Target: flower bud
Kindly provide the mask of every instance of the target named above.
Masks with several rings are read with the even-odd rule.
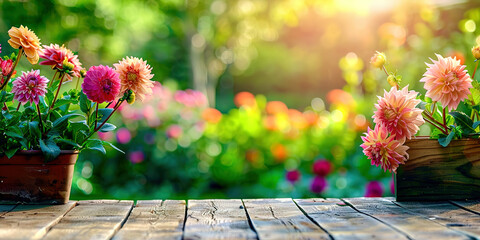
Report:
[[[376,53],[371,59],[370,63],[376,68],[382,68],[386,61],[386,58],[385,54],[377,51]]]
[[[387,77],[388,84],[389,83],[392,87],[397,86],[398,86],[399,82],[399,81],[398,77],[397,79],[395,75],[391,74]]]
[[[127,96],[126,100],[128,104],[133,104],[135,101],[135,94],[132,90],[128,90],[129,92],[128,96]]]
[[[478,45],[474,47],[473,46],[472,50],[471,50],[474,57],[474,58],[478,60],[479,58],[480,60],[480,46]]]
[[[86,74],[86,69],[81,69],[80,72],[82,78],[85,78]]]
[[[75,66],[74,66],[72,62],[71,64],[68,60],[68,58],[65,58],[63,62],[63,71],[68,72],[66,71],[71,71],[73,70]]]

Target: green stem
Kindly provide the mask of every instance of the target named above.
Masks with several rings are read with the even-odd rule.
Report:
[[[61,74],[62,76],[60,80],[59,86],[58,87],[53,101],[51,105],[50,104],[49,113],[53,108],[54,106],[61,88],[65,75],[66,74]]]
[[[20,59],[23,53],[23,50],[20,46],[19,51],[17,57],[14,63],[10,72],[7,76],[7,78],[0,87],[0,90],[4,90],[3,89],[7,84],[9,80],[10,80]]]
[[[37,105],[37,109],[39,118],[40,130],[43,136],[43,125],[41,115],[39,104],[35,104]]]
[[[474,71],[471,78],[474,79],[475,74],[478,66],[478,61],[477,59]]]
[[[94,130],[85,138],[81,145],[87,140],[95,133],[103,127],[103,126],[110,118],[119,107],[124,100],[120,100],[115,104],[114,109],[101,125],[97,127],[95,126]]]
[[[431,115],[427,112],[424,111],[422,114],[425,118],[423,119],[428,120],[426,121],[432,124],[432,125],[438,129],[443,133],[447,135],[448,135],[448,129],[446,126],[439,122]],[[447,130],[445,130],[446,128]]]
[[[57,69],[54,74],[54,75],[52,79],[49,83],[48,87],[51,87],[53,83],[58,72],[58,69]]]
[[[95,116],[95,121],[94,128],[98,127],[97,126],[98,116],[98,105],[99,105],[97,101],[96,105]]]

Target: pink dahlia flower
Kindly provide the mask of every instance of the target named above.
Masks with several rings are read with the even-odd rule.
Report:
[[[91,101],[99,103],[110,102],[114,100],[120,92],[120,88],[121,86],[119,77],[117,73],[111,68],[107,66],[99,65],[101,66],[93,66],[87,71],[82,87],[83,91]]]
[[[360,146],[363,148],[363,153],[371,160],[371,164],[377,166],[381,165],[382,169],[385,171],[387,170],[395,172],[399,164],[404,164],[408,156],[407,149],[408,151],[408,146],[404,146],[404,140],[396,140],[394,135],[389,135],[386,128],[384,126],[377,124],[374,130],[368,129],[366,136],[361,137],[364,143]]]
[[[46,77],[40,75],[40,70],[33,70],[29,72],[22,72],[22,75],[17,78],[13,83],[12,93],[16,94],[13,98],[23,103],[29,102],[33,102],[38,105],[39,100],[39,96],[45,96],[47,85],[49,81]]]
[[[433,64],[425,63],[428,67],[421,80],[420,81],[425,83],[424,87],[427,91],[426,96],[431,98],[433,101],[437,101],[441,103],[443,107],[447,107],[451,110],[455,110],[460,102],[467,98],[470,93],[470,88],[472,88],[471,79],[469,75],[465,69],[466,65],[461,65],[459,60],[450,57],[444,58],[440,55],[436,54],[438,61],[432,60]]]
[[[418,93],[414,91],[408,91],[408,86],[399,91],[393,86],[389,92],[385,91],[383,98],[379,97],[378,103],[375,104],[376,110],[373,117],[375,123],[384,126],[390,133],[395,135],[396,139],[403,139],[407,138],[409,139],[417,133],[420,126],[424,124],[424,121],[422,115],[423,110],[415,107],[422,101],[415,99]]]
[[[50,65],[54,68],[58,69],[63,70],[63,63],[65,59],[74,66],[73,70],[67,76],[68,79],[71,79],[72,76],[79,77],[81,76],[80,72],[82,68],[81,65],[82,65],[78,59],[78,56],[74,54],[71,50],[68,49],[63,46],[59,46],[58,44],[50,44],[50,46],[43,45],[43,50],[39,57],[47,60],[38,63],[41,65]]]
[[[146,61],[135,57],[126,57],[116,64],[113,64],[121,80],[121,92],[124,93],[125,91],[130,89],[134,92],[136,97],[142,101],[147,96],[152,94],[153,81],[149,80],[154,76],[151,73],[152,68],[148,65]]]

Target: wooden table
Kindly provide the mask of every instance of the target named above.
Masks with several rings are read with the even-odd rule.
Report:
[[[192,200],[185,201],[169,200],[132,201],[102,200],[69,202],[65,205],[0,205],[0,239],[223,239],[475,239],[480,238],[480,201],[422,202],[395,202],[393,198],[351,198],[347,199],[264,199]]]

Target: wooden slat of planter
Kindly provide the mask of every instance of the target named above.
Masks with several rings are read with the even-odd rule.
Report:
[[[48,232],[44,239],[110,239],[118,230],[130,212],[133,206],[133,201],[100,201],[79,201],[77,206],[61,219],[62,220]]]
[[[468,200],[462,201],[458,200],[460,201],[450,201],[453,203],[464,208],[477,213],[478,214],[480,214],[480,200]]]
[[[471,199],[480,198],[480,139],[467,139],[453,140],[448,147],[443,147],[439,145],[437,140],[422,139],[407,140],[405,144],[410,147],[408,151],[409,155],[408,161],[397,169],[396,180],[396,193],[397,201],[429,201],[448,200]]]
[[[472,237],[480,238],[480,215],[470,212],[453,205],[448,202],[397,202],[398,205],[414,212],[422,215],[433,221],[437,222],[443,225],[456,230],[464,233]]]
[[[406,235],[398,232],[391,228],[387,225],[369,216],[360,213],[343,202],[339,199],[296,199],[295,201],[306,214],[329,233],[335,239],[407,239]]]
[[[242,201],[238,199],[231,199],[229,200],[188,200],[188,206],[187,215],[184,232],[184,239],[256,239],[256,233],[250,228],[245,210]]]
[[[153,200],[151,201],[138,201],[124,225],[114,237],[115,240],[126,239],[181,239],[182,237],[185,215],[185,210],[186,206],[185,201],[165,200],[166,201],[158,200]]]
[[[12,211],[5,214],[0,221],[0,239],[40,239],[49,231],[51,227],[58,223],[63,216],[75,206],[76,202],[70,202],[64,205],[19,205]]]
[[[414,239],[469,239],[467,236],[425,218],[408,210],[396,205],[388,199],[380,198],[352,198],[350,199],[343,199],[348,203],[361,212],[362,212],[378,219],[406,234]]]
[[[260,240],[265,239],[330,239],[329,235],[317,225],[308,218],[295,204],[292,199],[251,199],[247,200],[243,200],[249,217],[257,233]]]

